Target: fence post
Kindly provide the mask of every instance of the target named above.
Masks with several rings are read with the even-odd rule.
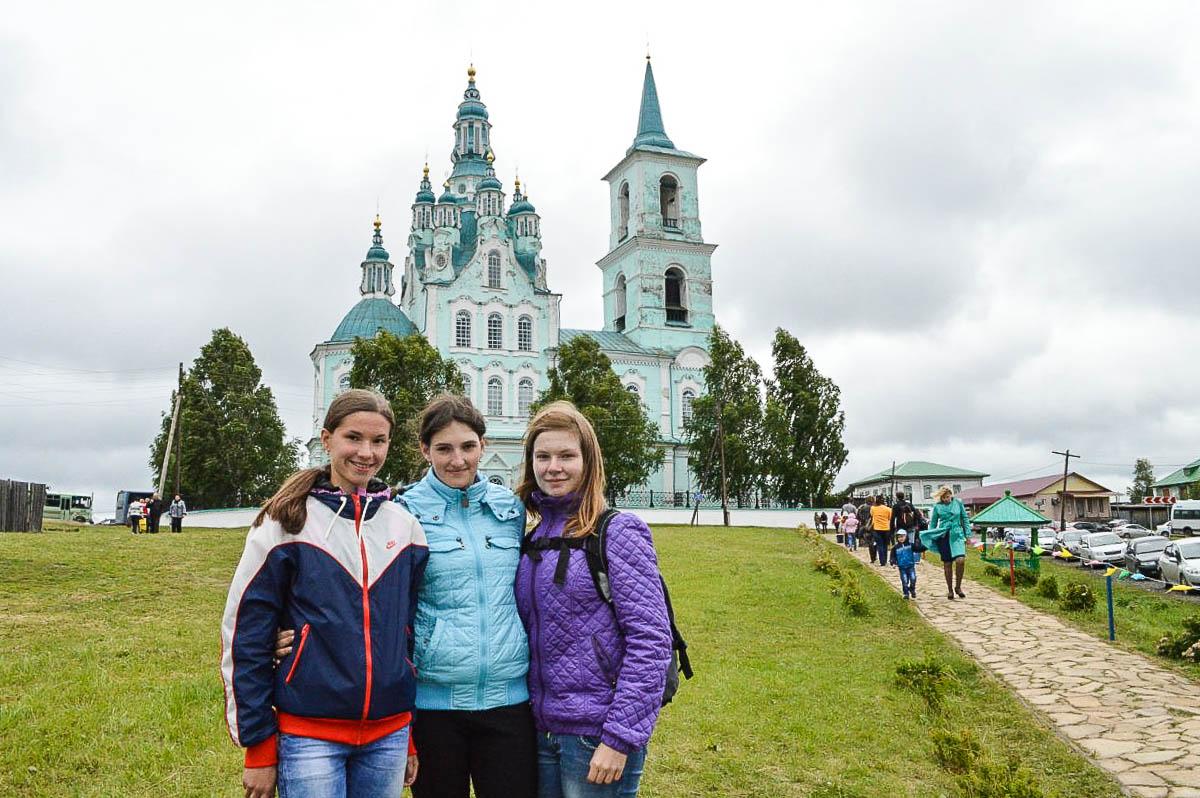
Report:
[[[1108,618],[1109,634],[1109,641],[1115,641],[1115,627],[1114,612],[1113,589],[1113,579],[1112,575],[1106,575],[1106,591]]]

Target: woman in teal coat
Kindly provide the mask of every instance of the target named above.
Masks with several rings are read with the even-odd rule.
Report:
[[[955,498],[950,487],[942,486],[935,494],[936,501],[931,512],[928,529],[920,533],[922,543],[926,548],[937,551],[942,560],[949,599],[967,597],[961,588],[965,569],[966,540],[970,533],[970,526],[966,509],[961,500]]]

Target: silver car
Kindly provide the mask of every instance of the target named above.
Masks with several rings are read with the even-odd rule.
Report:
[[[1168,583],[1195,586],[1200,586],[1200,539],[1193,538],[1171,543],[1161,554],[1158,561],[1161,578]]]
[[[1152,576],[1158,576],[1159,558],[1162,553],[1170,544],[1168,540],[1158,535],[1150,535],[1129,541],[1126,551],[1124,568],[1133,573],[1141,573]]]
[[[1079,555],[1085,564],[1092,561],[1110,565],[1124,564],[1126,543],[1113,532],[1098,532],[1083,536],[1080,546]]]

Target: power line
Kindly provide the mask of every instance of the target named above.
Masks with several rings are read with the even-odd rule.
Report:
[[[35,367],[39,369],[48,369],[54,372],[65,372],[99,374],[141,373],[167,371],[176,369],[174,365],[158,367],[149,367],[129,369],[85,369],[38,363],[0,355],[0,361],[6,361]]]

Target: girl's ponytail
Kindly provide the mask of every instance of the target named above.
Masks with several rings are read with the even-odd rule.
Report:
[[[263,506],[252,525],[260,526],[268,516],[280,523],[284,530],[291,534],[298,534],[304,526],[307,516],[306,506],[307,496],[321,476],[328,474],[328,467],[320,467],[301,470],[289,477],[275,494]]]

